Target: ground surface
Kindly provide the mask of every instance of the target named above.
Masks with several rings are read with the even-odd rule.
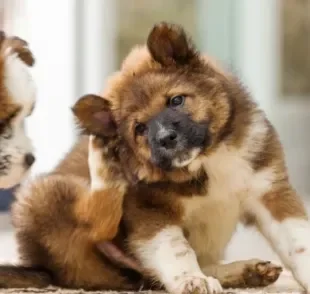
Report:
[[[272,286],[268,287],[264,289],[229,289],[224,292],[230,294],[236,294],[234,293],[243,294],[248,294],[246,293],[255,294],[260,294],[269,293],[267,294],[280,293],[300,294],[303,292],[296,283],[292,279],[292,278],[288,272],[284,272],[282,276],[277,283]],[[14,290],[16,289],[2,290],[0,288],[0,293],[6,294],[10,293],[11,294],[24,294],[28,293],[45,294],[89,294],[99,293],[104,294],[128,294],[132,292],[116,292],[112,291],[90,292],[86,292],[82,290],[67,290],[61,289],[51,288],[49,289],[40,290],[38,289],[22,289]],[[138,294],[158,294],[163,292],[142,291]]]

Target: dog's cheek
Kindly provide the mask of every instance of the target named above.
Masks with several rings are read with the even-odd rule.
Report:
[[[213,133],[218,133],[225,126],[227,122],[233,114],[233,110],[232,106],[229,101],[228,97],[225,95],[221,96],[223,97],[218,97],[218,99],[213,104],[210,110],[212,118],[210,125],[210,132]]]
[[[132,148],[134,151],[136,155],[142,162],[147,161],[149,161],[151,158],[151,147],[147,137],[145,136],[140,136],[136,138],[136,142],[133,144]]]

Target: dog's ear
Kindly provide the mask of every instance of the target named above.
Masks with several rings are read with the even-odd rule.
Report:
[[[175,65],[184,65],[190,63],[196,56],[196,51],[191,41],[190,41],[182,27],[174,24],[170,24],[163,22],[155,25],[151,31],[148,37],[147,42],[147,46],[153,58],[158,62],[164,66]]]
[[[82,129],[88,133],[100,136],[114,136],[117,132],[117,128],[111,112],[109,102],[105,99],[99,96],[91,94],[89,94],[81,97],[75,104],[72,108],[73,113],[77,120],[79,125]]]

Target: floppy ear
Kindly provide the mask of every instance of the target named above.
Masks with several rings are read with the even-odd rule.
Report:
[[[173,64],[181,65],[189,64],[191,60],[196,57],[196,51],[192,43],[191,43],[182,27],[174,24],[170,24],[163,22],[155,25],[151,31],[148,37],[147,42],[147,46],[153,58],[158,62],[164,66],[175,65]]]
[[[75,104],[72,108],[73,113],[77,120],[81,128],[88,133],[100,136],[112,136],[116,134],[117,128],[111,112],[109,102],[105,99],[101,97],[96,95],[89,94],[81,97]]]

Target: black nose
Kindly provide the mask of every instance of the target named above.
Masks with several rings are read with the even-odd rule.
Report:
[[[170,149],[175,148],[175,147],[177,143],[177,136],[178,138],[176,131],[172,130],[168,130],[170,131],[165,131],[165,133],[159,137],[159,142],[160,146],[165,148],[166,149]]]
[[[25,164],[27,167],[31,167],[35,161],[35,158],[33,154],[29,153],[25,155]]]

